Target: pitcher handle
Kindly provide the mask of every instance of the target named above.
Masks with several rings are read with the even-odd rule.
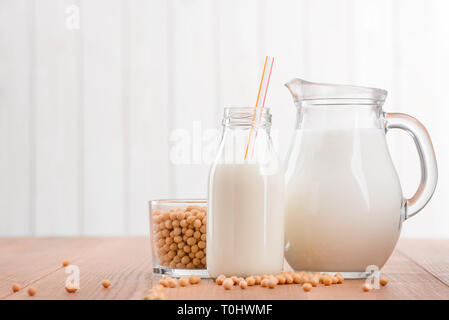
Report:
[[[387,133],[391,129],[402,129],[409,133],[413,139],[420,158],[421,178],[419,186],[416,192],[411,198],[407,199],[405,219],[407,219],[418,213],[428,202],[432,196],[436,187],[438,176],[438,172],[436,158],[431,139],[425,127],[416,119],[409,115],[401,113],[385,113],[386,125],[385,125]]]

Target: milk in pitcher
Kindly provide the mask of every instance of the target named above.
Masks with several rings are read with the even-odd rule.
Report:
[[[383,266],[393,250],[400,233],[401,221],[400,213],[403,199],[400,184],[389,154],[383,129],[368,128],[356,129],[302,129],[297,132],[299,142],[293,151],[296,163],[287,174],[288,183],[286,197],[286,214],[285,233],[287,242],[285,255],[288,262],[296,270],[327,271],[363,271],[370,265]]]

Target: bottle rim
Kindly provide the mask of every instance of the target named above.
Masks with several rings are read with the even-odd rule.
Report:
[[[271,125],[272,116],[270,112],[270,108],[264,107],[260,115],[260,119],[255,119],[254,114],[254,107],[224,107],[223,121],[222,122],[223,126],[248,127],[254,126],[255,127],[270,127]]]

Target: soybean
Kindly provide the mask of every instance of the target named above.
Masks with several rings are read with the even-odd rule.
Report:
[[[240,288],[242,289],[246,289],[247,287],[247,282],[245,280],[241,280],[239,284]]]
[[[224,281],[226,278],[226,276],[222,274],[220,275],[216,278],[216,284],[218,285],[222,285]]]
[[[13,292],[17,292],[20,291],[21,287],[18,283],[14,283],[12,286],[12,288]]]
[[[303,286],[303,290],[306,292],[310,292],[312,289],[312,285],[309,283],[305,283]]]
[[[29,287],[27,293],[28,291],[29,296],[33,296],[37,293],[37,289],[33,286],[31,286]]]
[[[106,280],[108,279],[104,280],[103,280],[102,284],[104,288],[109,288],[111,284],[110,280]]]
[[[228,278],[226,278],[223,282],[223,286],[226,290],[230,290],[233,286],[234,284],[232,279]]]

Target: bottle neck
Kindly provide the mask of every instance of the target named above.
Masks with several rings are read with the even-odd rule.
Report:
[[[273,152],[272,143],[270,135],[271,121],[271,115],[267,108],[262,112],[258,120],[254,118],[253,108],[225,108],[223,123],[223,132],[219,154],[220,162],[225,163],[239,163],[255,161],[258,162],[265,162],[274,157],[270,154]]]

